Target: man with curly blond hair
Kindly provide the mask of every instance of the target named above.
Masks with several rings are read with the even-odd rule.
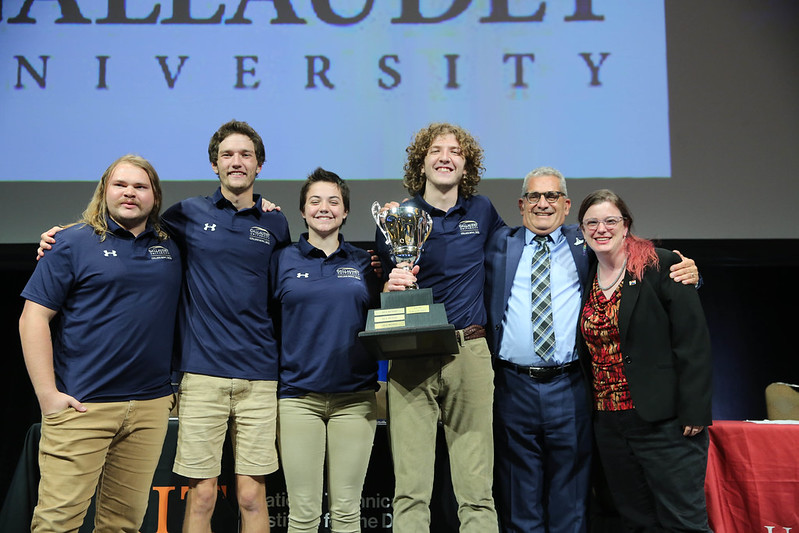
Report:
[[[393,530],[397,533],[430,531],[430,503],[433,484],[437,427],[439,420],[443,423],[451,465],[452,483],[457,501],[460,530],[484,533],[496,532],[498,528],[492,491],[493,455],[492,423],[493,375],[490,353],[485,338],[486,312],[483,299],[484,272],[484,246],[489,236],[504,224],[488,198],[475,194],[483,169],[483,149],[470,133],[453,124],[435,123],[419,131],[407,150],[404,184],[413,197],[405,203],[425,210],[432,216],[433,226],[418,264],[410,272],[397,267],[391,270],[386,287],[388,291],[404,290],[414,283],[432,289],[435,301],[445,305],[449,322],[455,325],[459,352],[394,361],[390,364],[388,391],[390,440],[396,481],[394,501]],[[389,258],[387,246],[378,234],[377,244],[382,258]]]

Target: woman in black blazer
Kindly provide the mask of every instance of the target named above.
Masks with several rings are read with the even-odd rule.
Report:
[[[711,351],[706,323],[696,290],[692,287],[673,282],[669,277],[669,266],[680,261],[678,256],[632,234],[632,217],[623,200],[609,190],[599,190],[589,195],[582,203],[578,216],[586,242],[596,254],[598,261],[589,277],[590,286],[585,289],[580,326],[586,345],[582,347],[581,360],[593,383],[594,431],[604,472],[615,503],[626,527],[631,531],[709,531],[704,494],[704,481],[707,459],[708,436],[705,427],[711,423]]]

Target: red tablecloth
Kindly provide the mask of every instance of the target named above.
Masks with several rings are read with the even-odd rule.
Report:
[[[747,533],[752,532],[775,533],[799,532],[799,424],[766,424],[738,421],[716,421],[709,429],[710,443],[707,476],[705,485],[710,526],[717,533]]]

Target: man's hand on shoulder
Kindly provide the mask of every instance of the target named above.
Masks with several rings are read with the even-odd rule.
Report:
[[[40,241],[39,246],[37,250],[37,255],[36,259],[37,261],[43,257],[44,257],[45,251],[52,249],[52,245],[56,243],[55,234],[66,228],[60,226],[55,226],[40,235]]]
[[[686,285],[697,285],[700,279],[698,270],[693,259],[687,258],[678,250],[673,251],[683,260],[680,262],[675,264],[670,267],[670,276],[675,282],[679,282]]]
[[[264,212],[281,211],[281,207],[263,197],[262,196],[261,203],[261,210]]]

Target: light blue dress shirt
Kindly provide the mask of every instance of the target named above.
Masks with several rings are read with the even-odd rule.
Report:
[[[580,282],[576,266],[566,238],[559,227],[549,235],[549,246],[551,253],[550,282],[556,344],[554,358],[545,362],[535,354],[533,344],[531,281],[533,253],[539,245],[534,240],[535,234],[525,227],[525,245],[515,275],[503,321],[503,334],[499,354],[499,358],[524,366],[555,366],[567,363],[577,359],[575,348],[576,331],[581,301]]]

